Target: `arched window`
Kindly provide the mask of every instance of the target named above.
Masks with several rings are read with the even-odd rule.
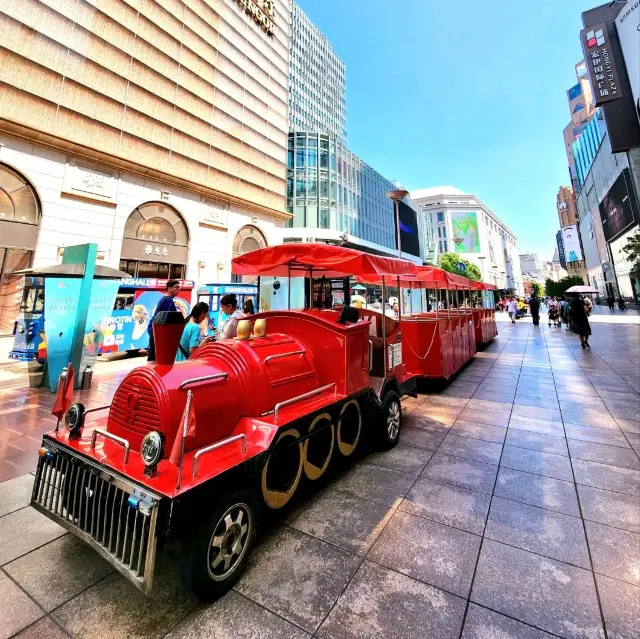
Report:
[[[10,333],[17,318],[22,295],[23,277],[13,274],[17,271],[28,268],[32,265],[34,249],[36,245],[40,218],[40,205],[34,189],[23,176],[6,165],[0,163],[0,335]]]
[[[251,225],[246,225],[239,230],[234,239],[232,251],[234,257],[256,250],[267,247],[268,245],[263,233],[256,227]]]
[[[5,165],[0,164],[0,221],[10,221],[38,225],[40,216],[38,201],[33,189],[22,176]]]
[[[187,226],[180,214],[171,206],[158,202],[148,202],[136,208],[130,215],[125,225],[120,264],[120,268],[136,278],[185,279],[189,238]]]
[[[234,239],[232,250],[232,257],[236,257],[252,251],[267,247],[268,244],[262,232],[256,227],[252,225],[246,225],[239,230]],[[252,283],[256,283],[258,278],[253,276],[244,276],[232,275],[232,282]]]
[[[125,226],[124,237],[131,239],[138,239],[182,246],[187,246],[189,240],[187,227],[179,213],[173,207],[157,202],[149,202],[138,207],[131,213]]]

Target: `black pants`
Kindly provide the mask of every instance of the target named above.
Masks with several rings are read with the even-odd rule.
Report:
[[[154,338],[153,334],[150,334],[149,345],[147,351],[148,349],[148,361],[151,362],[155,362],[156,360]]]
[[[540,318],[539,314],[532,314],[533,324],[538,327]]]

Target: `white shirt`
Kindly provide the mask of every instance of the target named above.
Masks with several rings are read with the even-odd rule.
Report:
[[[512,300],[507,302],[507,311],[511,313],[516,313],[517,311],[517,303]]]

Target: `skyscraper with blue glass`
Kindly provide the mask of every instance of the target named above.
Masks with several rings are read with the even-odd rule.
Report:
[[[287,170],[287,209],[293,216],[285,233],[285,241],[325,241],[336,242],[347,237],[349,242],[370,251],[393,254],[397,251],[393,204],[385,193],[395,188],[394,184],[364,162],[347,148],[346,90],[345,65],[332,48],[327,39],[298,6],[293,2],[291,36],[288,163]]]

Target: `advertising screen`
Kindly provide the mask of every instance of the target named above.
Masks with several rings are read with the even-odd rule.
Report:
[[[629,169],[624,169],[600,204],[599,206],[602,225],[605,238],[608,242],[614,239],[632,225],[638,217],[638,209],[633,192],[628,185],[631,183]]]
[[[420,258],[420,250],[419,235],[416,211],[400,200],[399,205],[399,215],[400,239],[402,251]]]
[[[451,212],[452,234],[455,253],[480,253],[480,242],[477,215],[475,212]]]
[[[562,231],[558,231],[556,235],[556,240],[559,258],[561,267],[565,269],[567,264],[562,236]]]
[[[572,263],[581,261],[583,259],[580,244],[578,232],[576,225],[570,225],[562,229],[563,242],[565,253],[565,258],[567,263]]]

